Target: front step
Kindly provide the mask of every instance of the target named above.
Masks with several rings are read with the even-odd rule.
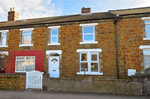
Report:
[[[31,88],[29,88],[25,90],[29,91],[43,91],[41,89]]]

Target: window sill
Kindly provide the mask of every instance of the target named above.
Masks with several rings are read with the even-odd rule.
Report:
[[[150,38],[143,38],[143,40],[150,40]]]
[[[103,75],[103,73],[95,72],[85,72],[85,75]],[[75,74],[80,75],[84,75],[84,72],[78,72]]]
[[[92,41],[90,42],[81,42],[78,44],[98,44],[98,41]]]
[[[33,44],[22,44],[24,45],[19,45],[19,47],[24,46],[33,46]]]
[[[6,45],[4,46],[0,46],[1,47],[9,47]]]
[[[60,43],[50,43],[47,45],[60,45]]]

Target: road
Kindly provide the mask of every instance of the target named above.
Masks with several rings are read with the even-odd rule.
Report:
[[[41,91],[43,92],[37,91],[30,91],[32,90],[28,91],[29,90],[23,91],[22,90],[20,91],[4,90],[0,90],[0,99],[150,99],[150,96],[138,96],[122,95],[117,95],[107,94],[103,94],[87,93],[79,93],[63,92],[47,92]]]

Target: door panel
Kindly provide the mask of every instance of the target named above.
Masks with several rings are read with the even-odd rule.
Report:
[[[49,69],[50,77],[59,78],[59,57],[57,56],[52,56],[54,57],[50,57],[49,60]]]

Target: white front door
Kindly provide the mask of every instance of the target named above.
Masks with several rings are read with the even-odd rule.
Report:
[[[59,78],[59,56],[50,56],[49,61],[49,69],[50,77]]]

